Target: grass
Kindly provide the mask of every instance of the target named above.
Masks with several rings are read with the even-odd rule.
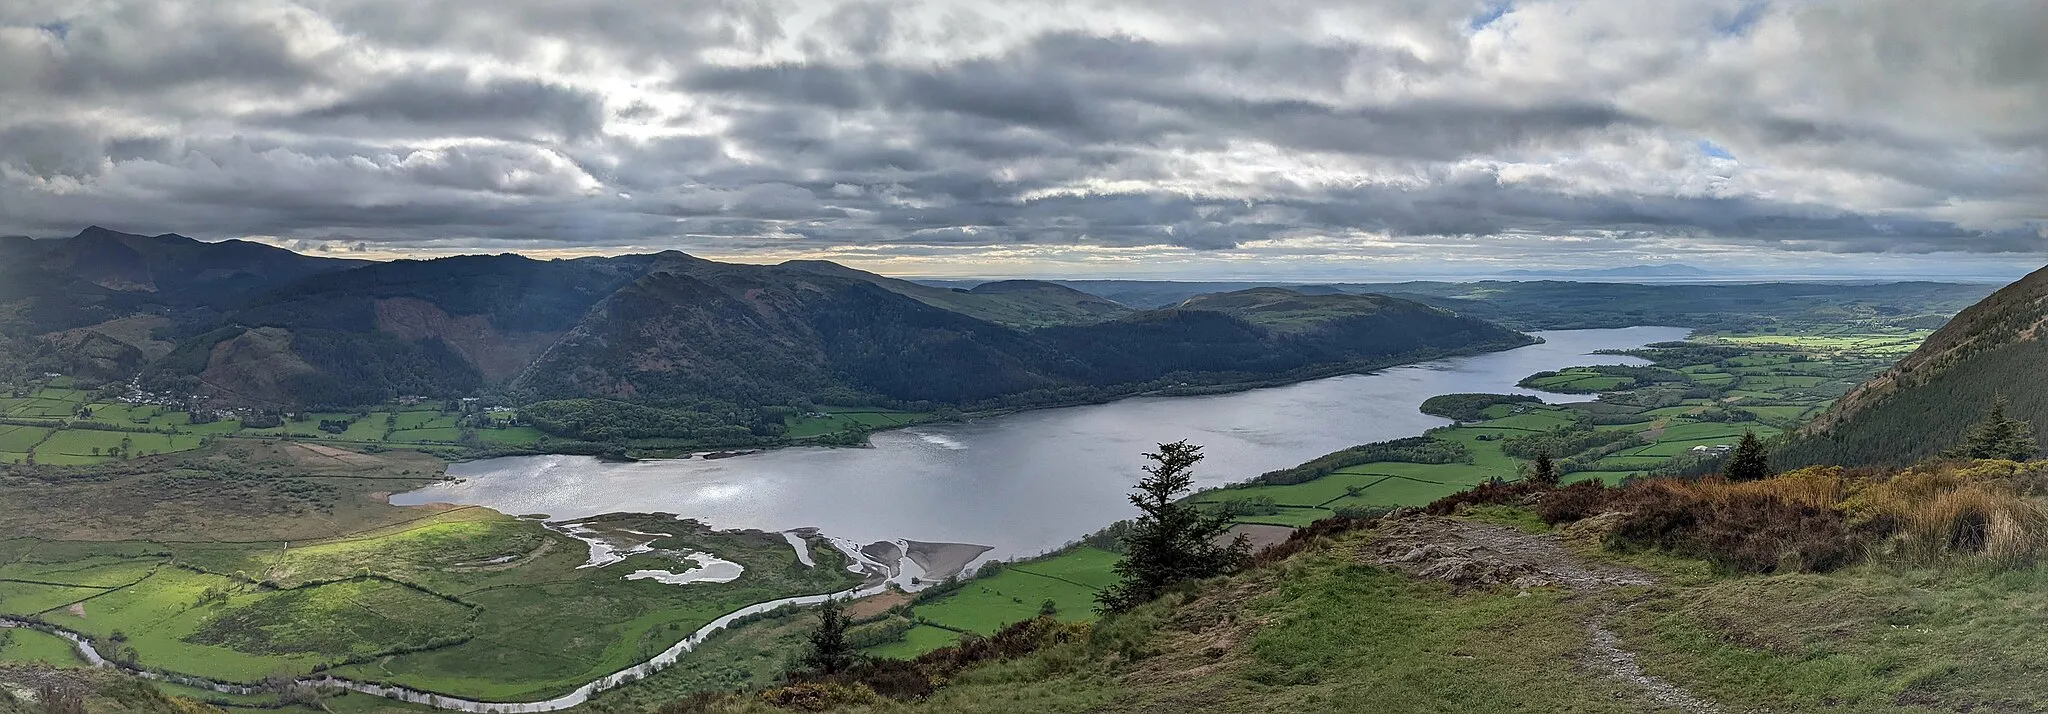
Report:
[[[992,575],[967,581],[963,586],[936,599],[913,606],[913,619],[923,623],[911,629],[903,639],[868,649],[871,655],[906,659],[954,643],[963,631],[987,636],[1006,625],[1039,616],[1044,602],[1054,601],[1056,619],[1085,622],[1096,620],[1095,597],[1098,591],[1117,582],[1113,567],[1121,556],[1109,551],[1091,547],[1081,547],[1052,557],[1008,566]],[[1317,517],[1327,517],[1328,512],[1320,512]]]
[[[0,452],[27,454],[38,444],[42,442],[52,433],[51,429],[40,427],[26,426],[0,425]]]
[[[887,428],[909,425],[930,419],[930,413],[886,410],[849,410],[829,409],[820,413],[828,415],[822,418],[799,415],[793,415],[785,418],[786,436],[795,439],[806,439],[839,432],[851,427],[868,428]]]
[[[869,656],[900,659],[913,659],[927,652],[956,644],[962,635],[958,632],[927,625],[917,625],[905,633],[904,637],[900,640],[870,648],[865,651]]]
[[[1091,621],[1097,617],[1094,608],[1098,587],[1019,570],[1006,570],[991,577],[974,579],[953,594],[914,608],[916,618],[957,631],[990,634],[1005,625],[1040,615],[1042,604],[1049,600],[1057,604],[1057,617],[1066,620]]]
[[[1863,568],[1829,575],[1785,575],[1762,578],[1719,579],[1650,601],[1617,621],[1628,641],[1642,651],[1645,669],[1715,699],[1751,703],[1758,710],[1892,712],[1961,711],[1987,708],[2004,711],[2037,711],[2048,707],[2048,655],[2033,638],[2048,627],[2048,570],[2029,567],[2005,572]]]
[[[81,429],[64,429],[53,434],[34,451],[39,463],[59,464],[94,463],[111,459],[107,454],[119,449],[132,456],[158,455],[193,450],[202,445],[202,438],[196,435],[119,432]],[[57,458],[61,456],[66,458],[61,463]]]
[[[674,665],[655,673],[628,687],[602,692],[588,704],[573,710],[595,714],[646,714],[698,691],[727,691],[758,688],[775,683],[807,646],[807,638],[818,622],[812,611],[793,609],[778,615],[718,632]]]
[[[105,592],[104,589],[15,582],[0,582],[0,614],[16,616],[27,616],[59,608]]]
[[[164,567],[141,583],[84,601],[85,617],[66,611],[49,612],[42,617],[51,623],[132,649],[139,664],[233,682],[255,682],[282,669],[304,673],[323,660],[317,656],[303,654],[288,656],[252,654],[226,647],[192,643],[186,638],[201,629],[216,612],[201,601],[208,591],[235,591],[239,584],[229,578]]]
[[[0,664],[38,664],[65,668],[82,667],[86,664],[78,655],[71,642],[59,636],[27,628],[0,628]]]

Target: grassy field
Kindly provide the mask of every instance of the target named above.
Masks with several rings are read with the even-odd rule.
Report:
[[[59,636],[27,628],[0,628],[0,663],[39,664],[57,667],[82,667],[86,664],[78,655],[71,642]]]
[[[1090,621],[1095,618],[1094,606],[1096,593],[1114,581],[1110,567],[1119,558],[1115,554],[1097,549],[1085,548],[1046,560],[1009,567],[990,577],[973,579],[951,595],[914,607],[914,617],[945,629],[988,635],[1005,625],[1038,616],[1045,601],[1055,602],[1055,615],[1063,620]]]
[[[795,439],[807,439],[843,431],[849,428],[887,428],[903,426],[928,420],[932,417],[928,413],[885,410],[850,410],[829,409],[819,412],[825,416],[794,415],[784,418],[788,430],[785,436]]]
[[[803,567],[780,534],[708,532],[663,516],[624,517],[606,527],[674,534],[654,540],[655,550],[605,568],[578,568],[587,558],[586,544],[486,509],[401,509],[382,504],[374,493],[411,488],[440,473],[440,463],[405,451],[339,458],[298,445],[227,441],[191,454],[102,466],[97,478],[48,483],[0,473],[0,490],[26,497],[0,500],[0,532],[26,536],[0,539],[0,611],[38,618],[92,635],[107,653],[148,666],[236,682],[332,666],[337,674],[477,698],[522,700],[547,697],[646,659],[718,616],[757,601],[844,589],[855,581],[835,549],[813,549],[817,567]],[[741,564],[746,572],[736,581],[678,586],[623,578],[636,569],[676,569],[682,552],[707,551]]]

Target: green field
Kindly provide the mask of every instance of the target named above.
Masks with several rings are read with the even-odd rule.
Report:
[[[60,667],[81,667],[85,665],[70,641],[56,635],[26,628],[0,628],[0,664],[13,663],[19,664],[32,663]]]
[[[928,413],[885,410],[843,409],[826,409],[821,412],[825,417],[794,415],[785,418],[786,436],[795,439],[806,439],[839,432],[852,428],[870,429],[899,427],[926,421],[932,416]]]
[[[0,425],[0,452],[5,452],[25,454],[49,436],[52,430],[44,427]]]
[[[934,649],[956,643],[962,632],[987,635],[1009,624],[1039,616],[1046,601],[1054,603],[1054,617],[1070,621],[1093,621],[1098,615],[1095,610],[1096,594],[1117,581],[1112,568],[1121,556],[1099,548],[1081,547],[1051,557],[1002,567],[994,574],[969,580],[956,589],[928,602],[917,603],[912,609],[912,619],[919,623],[905,634],[903,639],[869,648],[869,655],[907,659]]]

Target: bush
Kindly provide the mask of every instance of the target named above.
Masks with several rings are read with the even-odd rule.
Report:
[[[1627,513],[1610,537],[1614,543],[1626,546],[1656,548],[1711,561],[1734,572],[1765,573],[1798,571],[1827,572],[1855,563],[1863,556],[1866,541],[1852,532],[1841,511],[1791,500],[1772,493],[1728,490],[1711,499],[1664,482],[1653,482],[1630,490],[1621,501]]]
[[[1523,505],[1533,496],[1547,490],[1545,486],[1528,482],[1488,482],[1468,490],[1439,499],[1424,508],[1425,513],[1438,516],[1453,515],[1464,507],[1487,505]]]
[[[1601,481],[1589,480],[1579,482],[1543,493],[1537,503],[1537,514],[1543,522],[1553,525],[1578,521],[1604,511],[1610,497],[1610,491]]]

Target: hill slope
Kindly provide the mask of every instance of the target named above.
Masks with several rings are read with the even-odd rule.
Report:
[[[1522,334],[1397,298],[1349,295],[1309,296],[1278,289],[1144,313],[1052,282],[1006,281],[960,290],[927,286],[810,260],[775,266],[715,263],[678,253],[542,261],[509,254],[365,264],[279,258],[268,246],[207,244],[172,236],[144,237],[93,230],[63,242],[7,245],[76,269],[23,286],[22,306],[132,305],[75,316],[21,319],[11,334],[32,335],[46,355],[37,364],[94,381],[118,381],[140,371],[152,391],[206,396],[214,405],[282,409],[355,407],[406,395],[447,398],[497,390],[516,401],[593,397],[666,405],[768,406],[793,404],[1023,406],[1092,399],[1180,384],[1219,384],[1291,378],[1449,353],[1502,349],[1530,342]],[[216,282],[164,278],[163,264],[209,269]],[[80,245],[125,246],[123,256],[89,261]],[[253,293],[248,289],[288,275],[295,279]]]
[[[1035,327],[1096,322],[1129,313],[1130,309],[1116,302],[1051,282],[1028,280],[999,281],[980,285],[970,290],[938,287],[872,274],[827,261],[800,260],[784,262],[780,267],[823,275],[860,280],[929,305],[996,323],[1016,327]]]
[[[1895,366],[1857,388],[1797,435],[1779,456],[1788,463],[1903,464],[1932,456],[1956,444],[1997,398],[2008,399],[2012,416],[2033,422],[2038,435],[2048,435],[2048,383],[2038,379],[2048,362],[2048,342],[2044,342],[2043,326],[2048,324],[2048,267],[2003,288],[1960,313]]]

